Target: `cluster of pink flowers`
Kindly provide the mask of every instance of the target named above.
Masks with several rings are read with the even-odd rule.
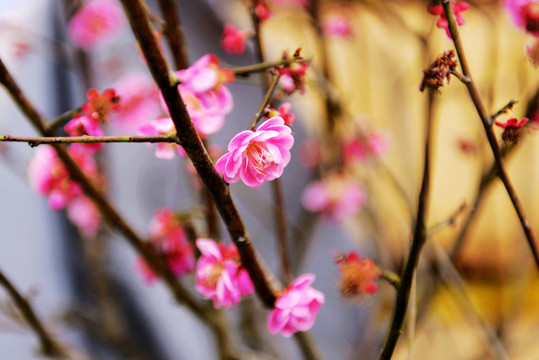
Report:
[[[310,286],[315,281],[315,275],[309,273],[300,276],[289,285],[281,296],[276,301],[267,321],[268,330],[273,334],[280,332],[284,337],[290,337],[298,331],[306,331],[312,328],[320,309],[325,301],[324,294]]]
[[[233,99],[231,94],[224,84],[234,81],[234,75],[232,71],[228,69],[220,68],[218,59],[215,55],[208,54],[196,61],[192,66],[187,69],[178,71],[174,74],[183,82],[178,87],[181,96],[186,105],[187,110],[199,134],[204,137],[220,130],[224,124],[225,116],[232,111],[233,105]],[[162,108],[168,113],[168,109],[162,98]]]
[[[340,253],[336,254],[335,258],[339,268],[341,279],[339,286],[341,292],[344,296],[349,297],[371,295],[377,292],[378,288],[377,280],[381,277],[381,271],[376,265],[374,261],[370,259],[362,259],[359,255],[354,252],[349,252],[348,254]]]
[[[221,45],[226,52],[230,54],[235,54],[242,55],[245,51],[246,41],[248,37],[248,32],[238,29],[234,25],[230,24],[225,24],[221,41]]]
[[[281,117],[284,121],[285,125],[291,127],[296,118],[294,114],[290,112],[292,105],[289,103],[283,103],[278,109],[270,108],[271,107],[266,108],[266,111],[264,115],[265,118],[268,119],[275,117]]]
[[[294,143],[294,139],[291,133],[291,129],[287,126],[282,118],[278,117],[274,117],[264,122],[255,130],[245,130],[236,135],[230,142],[228,146],[228,152],[219,159],[215,165],[216,169],[224,178],[229,183],[234,183],[241,179],[247,186],[254,188],[259,187],[267,181],[273,180],[281,176],[291,157],[290,150]]]
[[[90,0],[83,4],[76,14],[71,19],[68,26],[68,32],[70,37],[74,44],[86,50],[90,50],[100,45],[106,41],[112,36],[116,34],[121,30],[125,23],[121,8],[117,1],[111,0]]]
[[[246,270],[242,268],[237,249],[234,244],[227,245],[223,243],[217,244],[214,240],[205,238],[200,238],[196,240],[196,245],[200,251],[201,255],[196,264],[196,281],[195,286],[197,291],[201,293],[205,298],[213,301],[215,308],[225,307],[226,309],[238,304],[242,296],[247,296],[253,293],[254,287]]]
[[[46,145],[38,148],[28,167],[28,176],[31,187],[38,193],[47,197],[50,208],[54,210],[59,210],[67,208],[69,217],[79,228],[85,236],[95,236],[99,228],[100,216],[94,204],[83,195],[79,184],[71,180],[67,170],[52,147]],[[69,154],[82,170],[94,183],[98,187],[102,186],[102,180],[97,170],[97,165],[93,159],[82,147],[77,144],[73,144],[68,149]]]
[[[313,182],[306,187],[302,195],[302,203],[305,208],[314,212],[322,212],[326,218],[334,220],[343,220],[356,214],[362,207],[365,201],[365,195],[363,187],[353,179],[342,174],[336,173],[331,173],[323,178],[322,180]]]
[[[297,90],[301,93],[305,93],[305,78],[306,72],[309,66],[309,62],[294,62],[287,67],[279,68],[275,69],[281,76],[279,84],[285,92],[289,95]]]
[[[452,39],[448,26],[448,21],[444,9],[442,5],[432,5],[428,7],[428,12],[434,15],[440,16],[436,24],[438,28],[444,28],[449,39]],[[469,3],[463,1],[456,3],[452,0],[451,1],[451,6],[458,26],[464,25],[465,21],[464,17],[459,13],[466,11],[470,7]]]
[[[350,22],[345,16],[337,14],[333,14],[321,25],[325,33],[334,37],[347,38],[352,37],[353,33]]]
[[[186,232],[181,222],[171,208],[164,208],[156,211],[149,225],[149,239],[154,252],[165,259],[170,270],[174,275],[179,276],[190,272],[194,269],[195,259],[193,246],[189,243]],[[148,283],[154,282],[157,277],[151,268],[146,264],[142,258],[139,258],[137,264],[142,274]]]

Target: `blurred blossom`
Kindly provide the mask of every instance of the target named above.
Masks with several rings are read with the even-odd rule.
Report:
[[[502,141],[512,144],[517,144],[520,140],[522,128],[529,120],[528,118],[524,118],[520,121],[515,118],[511,118],[504,123],[497,121],[494,122],[496,125],[504,129],[502,136]]]
[[[222,33],[221,45],[225,51],[230,54],[236,54],[240,55],[244,54],[246,41],[248,37],[247,32],[237,28],[231,24],[225,24],[223,34]]]
[[[313,169],[321,162],[322,156],[322,149],[319,143],[311,139],[306,139],[302,145],[300,157],[303,166],[309,169]]]
[[[284,5],[295,5],[295,4],[303,6],[308,6],[309,4],[309,0],[272,0],[274,3]]]
[[[108,89],[104,90],[102,94],[99,94],[98,89],[90,88],[87,93],[88,102],[84,103],[81,108],[82,113],[91,118],[99,121],[104,123],[108,122],[109,116],[112,111],[116,111],[120,108],[119,101],[120,103],[120,98],[116,96],[116,93],[114,89]]]
[[[369,295],[376,293],[378,289],[377,281],[381,275],[381,271],[371,259],[362,259],[359,255],[354,252],[350,252],[347,254],[339,254],[335,255],[337,264],[338,264],[341,278],[339,285],[340,290],[343,296],[350,297]]]
[[[534,36],[539,37],[539,1],[535,0],[505,0],[505,5],[506,9],[512,18],[517,27],[521,28]]]
[[[332,36],[346,38],[351,37],[353,34],[352,30],[351,25],[347,18],[341,15],[337,14],[333,14],[321,25],[325,33]]]
[[[137,128],[141,123],[146,122],[157,117],[161,110],[159,103],[158,90],[155,84],[146,74],[138,72],[130,72],[122,76],[116,83],[114,87],[121,101],[121,105],[112,115],[112,123],[117,126],[124,128]]]
[[[69,136],[83,136],[87,135],[92,136],[103,136],[104,132],[100,125],[98,121],[86,116],[81,114],[78,114],[64,126],[64,129]],[[81,143],[79,146],[88,152],[93,154],[99,150],[105,144],[101,143]]]
[[[227,183],[234,183],[241,179],[246,185],[252,188],[259,187],[267,181],[270,181],[280,177],[290,160],[290,150],[294,143],[294,139],[291,133],[291,129],[284,124],[284,120],[279,117],[274,117],[264,122],[255,130],[245,130],[236,135],[230,142],[228,146],[228,152],[219,159],[215,165],[216,169],[224,178]]]
[[[309,66],[309,62],[294,62],[286,67],[280,68],[276,68],[276,70],[281,76],[279,83],[280,85],[287,94],[291,94],[297,90],[301,93],[305,93],[305,79],[306,71]]]
[[[293,123],[295,120],[295,116],[292,112],[291,114],[290,112],[292,105],[289,103],[283,103],[278,109],[270,108],[267,109],[265,114],[264,115],[265,118],[281,117],[284,121],[287,126],[291,127]]]
[[[343,159],[346,161],[365,161],[369,156],[376,157],[381,156],[387,152],[389,146],[386,133],[381,132],[370,132],[372,133],[363,134],[350,140],[351,141],[344,142],[343,149]]]
[[[272,16],[272,14],[268,7],[266,3],[262,1],[257,1],[254,11],[260,22],[261,22],[268,19]]]
[[[114,0],[89,0],[83,4],[75,15],[71,19],[68,26],[68,32],[70,37],[74,44],[86,50],[91,50],[100,45],[118,33],[124,25],[125,21],[120,5]]]
[[[44,145],[38,148],[28,167],[28,176],[30,184],[34,191],[47,197],[49,205],[53,210],[59,210],[64,208],[77,196],[81,194],[81,189],[78,183],[71,180],[67,170],[63,164],[57,156],[56,151],[50,146]],[[74,144],[68,147],[69,154],[80,167],[83,172],[98,185],[101,180],[97,171],[97,167],[95,161],[79,146],[73,146],[79,144]]]
[[[365,195],[363,187],[352,178],[337,173],[333,173],[326,176],[321,180],[310,183],[305,189],[302,195],[302,204],[308,210],[315,212],[322,212],[325,217],[334,220],[343,220],[356,214],[362,207],[365,201]]]
[[[254,287],[246,270],[242,268],[236,246],[233,244],[227,245],[223,243],[217,244],[214,240],[205,238],[198,238],[196,244],[202,255],[196,263],[196,280],[195,287],[205,298],[213,301],[215,308],[225,307],[226,309],[238,304],[242,296],[246,296],[253,293]]]
[[[433,15],[440,16],[436,24],[438,28],[444,28],[449,39],[452,39],[450,32],[449,33],[448,23],[443,6],[441,5],[430,5],[427,11]],[[465,24],[465,20],[460,13],[466,11],[469,7],[469,3],[462,1],[457,3],[453,0],[451,0],[451,5],[456,21],[457,25],[460,26]]]
[[[325,301],[324,294],[310,286],[315,281],[315,274],[308,273],[300,276],[289,285],[281,296],[276,301],[273,309],[268,317],[267,325],[270,333],[275,334],[279,332],[286,337],[290,337],[297,332],[310,330],[314,324],[318,313]]]
[[[69,219],[79,230],[83,236],[90,237],[95,237],[99,230],[101,222],[101,215],[95,204],[90,199],[83,195],[79,195],[70,202],[67,209],[67,215]]]
[[[181,222],[171,208],[164,208],[155,211],[154,216],[151,220],[149,226],[149,238],[153,251],[159,256],[165,259],[170,270],[174,275],[179,276],[193,271],[195,262],[194,251],[193,247],[188,240],[186,232]],[[151,268],[145,262],[141,257],[137,262],[138,268],[148,283],[152,283],[157,277]]]
[[[174,123],[170,117],[163,117],[154,120],[147,124],[143,125],[139,128],[139,134],[143,136],[170,135],[176,134]],[[155,156],[160,159],[169,160],[174,158],[177,152],[182,157],[186,157],[186,154],[183,148],[175,143],[169,143],[161,142],[157,144]],[[148,143],[148,147],[153,144]]]

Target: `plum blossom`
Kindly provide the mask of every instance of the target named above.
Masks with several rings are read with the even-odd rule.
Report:
[[[524,118],[519,121],[515,118],[511,118],[504,123],[497,121],[494,122],[496,125],[504,129],[502,135],[502,140],[507,143],[514,144],[519,143],[523,126],[530,120],[528,118]]]
[[[269,9],[267,5],[264,1],[257,1],[254,11],[259,21],[261,22],[268,19],[272,16],[272,12]]]
[[[452,39],[448,26],[448,23],[443,6],[441,5],[431,5],[428,7],[428,11],[430,14],[440,16],[436,24],[438,28],[444,28],[449,39]],[[464,25],[465,21],[463,17],[460,13],[465,11],[470,7],[469,3],[463,1],[456,3],[452,0],[451,1],[451,6],[458,26]]]
[[[382,132],[372,132],[365,134],[361,134],[362,136],[355,137],[350,140],[345,142],[343,146],[343,159],[346,161],[365,161],[369,156],[378,157],[384,154],[387,150],[389,146],[387,136]]]
[[[332,14],[322,25],[323,30],[328,34],[336,37],[347,38],[352,37],[353,33],[350,23],[346,17],[338,14]]]
[[[377,281],[381,275],[381,271],[371,259],[362,259],[359,255],[354,252],[349,252],[348,254],[340,253],[336,254],[335,258],[339,268],[341,279],[339,286],[341,292],[343,296],[350,297],[369,295],[376,293],[378,289]]]
[[[82,193],[79,184],[71,180],[67,170],[58,157],[54,149],[50,146],[42,146],[37,150],[28,167],[28,176],[30,184],[34,191],[40,194],[48,197],[49,206],[54,210],[59,210],[64,208],[76,197]],[[98,186],[101,180],[97,171],[97,167],[95,161],[79,146],[72,146],[79,144],[74,144],[68,148],[69,154],[81,168]]]
[[[142,123],[155,118],[160,114],[159,93],[155,84],[146,74],[138,72],[130,72],[122,76],[115,84],[114,88],[121,101],[121,106],[112,114],[111,123],[120,127],[137,128]]]
[[[115,89],[108,89],[104,90],[102,94],[99,94],[98,90],[92,88],[87,91],[87,97],[89,101],[83,104],[81,108],[82,113],[87,116],[98,121],[105,123],[108,121],[109,116],[111,112],[119,109],[119,103],[120,99],[116,95]]]
[[[457,62],[454,58],[455,54],[454,50],[448,50],[436,58],[434,62],[430,64],[428,68],[423,70],[423,78],[420,87],[420,91],[427,89],[434,93],[438,92],[440,87],[444,86],[444,80],[446,80],[449,84],[451,76],[451,71],[457,67]]]
[[[229,69],[224,69],[219,67],[219,60],[214,55],[208,54],[196,61],[192,66],[187,69],[176,72],[175,75],[181,80],[182,84],[178,85],[178,89],[189,113],[197,130],[202,137],[216,132],[223,126],[226,115],[232,111],[233,107],[233,99],[231,94],[224,84],[234,81],[234,73]],[[164,110],[168,113],[168,109],[161,95],[161,104]]]
[[[83,4],[76,14],[72,18],[68,26],[68,32],[70,37],[74,44],[86,50],[90,50],[103,43],[112,36],[117,34],[124,25],[125,21],[120,6],[116,1],[110,0],[90,0]]]
[[[101,222],[101,215],[95,204],[90,199],[83,195],[79,195],[70,202],[67,208],[67,215],[70,221],[78,228],[82,235],[89,237],[95,237],[99,230]]]
[[[152,121],[148,124],[142,125],[139,129],[139,134],[144,136],[167,135],[171,135],[176,134],[175,126],[171,118],[167,117],[162,117]],[[167,143],[161,142],[157,144],[155,156],[160,159],[169,160],[174,158],[176,153],[185,158],[186,154],[183,148],[175,143]],[[147,146],[151,146],[150,142]]]
[[[365,201],[365,195],[363,187],[354,180],[342,174],[332,173],[321,180],[310,183],[303,192],[301,201],[304,207],[308,210],[315,212],[323,212],[324,216],[333,220],[343,220],[357,213],[361,208]]]
[[[295,120],[295,116],[292,112],[291,114],[290,112],[292,105],[289,103],[283,103],[278,109],[268,108],[267,109],[265,114],[264,115],[265,118],[269,119],[277,116],[283,118],[284,121],[287,126],[291,127],[293,123]]]
[[[196,280],[195,284],[196,290],[202,294],[205,298],[213,301],[215,308],[225,307],[226,309],[238,304],[242,296],[250,295],[254,291],[254,287],[246,270],[242,268],[236,246],[233,244],[227,245],[223,243],[217,244],[214,240],[206,238],[200,238],[196,240],[196,245],[200,251],[201,255],[196,264]]]
[[[149,225],[149,235],[150,243],[154,251],[165,259],[170,270],[174,275],[179,276],[190,272],[194,269],[195,259],[193,246],[189,243],[186,232],[178,218],[170,208],[163,208],[156,211]],[[146,264],[142,258],[139,258],[137,262],[138,268],[147,282],[151,284],[157,277],[151,268]]]
[[[259,187],[267,181],[273,180],[281,176],[285,167],[289,162],[291,157],[290,150],[294,143],[294,139],[291,133],[291,129],[284,124],[284,120],[279,117],[274,117],[262,123],[256,130],[245,130],[236,135],[230,142],[228,146],[228,152],[219,159],[215,165],[216,169],[224,178],[229,183],[234,183],[241,179],[246,185],[252,188]]]
[[[81,114],[78,114],[64,126],[64,129],[69,136],[83,136],[87,135],[92,136],[103,136],[104,132],[100,125],[98,121],[94,119]],[[80,145],[83,149],[92,154],[98,151],[103,145],[103,143],[81,143]]]
[[[536,37],[539,37],[539,1],[535,0],[505,0],[505,5],[506,9],[509,13],[517,27],[522,28],[529,33]]]
[[[279,84],[282,88],[288,95],[292,94],[296,90],[303,94],[305,91],[305,79],[306,71],[309,66],[309,62],[294,62],[287,67],[281,68],[276,68],[276,70],[281,76]]]
[[[315,274],[308,273],[300,276],[289,285],[281,296],[276,301],[273,309],[269,315],[267,322],[268,330],[273,334],[279,332],[286,337],[290,337],[298,331],[306,331],[312,328],[316,319],[318,313],[325,300],[324,294],[310,286],[315,281]]]
[[[234,25],[230,24],[225,24],[223,33],[221,41],[221,45],[226,52],[230,54],[236,54],[240,55],[244,54],[246,41],[248,37],[248,33],[235,27]]]

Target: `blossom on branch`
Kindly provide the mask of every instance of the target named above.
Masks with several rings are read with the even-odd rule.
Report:
[[[350,297],[369,295],[375,294],[379,287],[376,281],[381,277],[381,271],[371,259],[362,259],[359,255],[354,252],[349,252],[348,254],[338,253],[334,256],[339,267],[341,278],[339,285],[340,290],[343,296]]]
[[[240,55],[244,54],[246,41],[248,37],[248,33],[235,27],[234,25],[230,24],[225,24],[223,34],[222,33],[221,45],[225,51],[230,54],[236,54]]]
[[[442,28],[445,29],[447,37],[452,40],[448,25],[448,21],[444,9],[442,5],[431,5],[428,7],[428,11],[430,14],[440,16],[436,24],[438,28]],[[464,25],[465,21],[463,17],[460,13],[467,10],[470,6],[468,2],[463,1],[456,3],[452,0],[451,1],[451,6],[458,26]]]
[[[344,16],[337,14],[333,14],[321,25],[325,33],[334,37],[347,38],[352,37],[353,33],[349,20]]]
[[[450,83],[451,71],[456,69],[457,63],[454,58],[455,54],[454,50],[449,50],[438,56],[436,60],[426,69],[423,70],[423,77],[422,81],[420,85],[420,92],[427,88],[432,92],[436,93],[440,87],[444,86],[444,80],[447,80],[447,83]]]
[[[172,135],[176,134],[175,126],[171,118],[167,117],[162,117],[152,121],[148,124],[142,125],[139,129],[139,134],[144,136],[167,135]],[[157,144],[155,156],[160,159],[169,160],[174,158],[176,153],[185,158],[186,154],[183,148],[175,143],[169,143],[161,142]],[[150,142],[147,146],[151,146]]]
[[[261,22],[268,19],[272,16],[272,12],[269,9],[267,5],[264,1],[259,0],[258,2],[257,0],[254,10],[254,12],[260,22]]]
[[[287,287],[284,292],[276,301],[273,309],[268,317],[267,324],[269,332],[273,334],[279,332],[286,337],[290,337],[298,331],[307,331],[313,327],[316,317],[325,300],[324,294],[310,286],[315,281],[315,274],[308,273],[300,276]]]
[[[287,126],[291,127],[296,118],[294,114],[290,112],[292,105],[289,103],[284,103],[277,109],[267,107],[266,112],[264,115],[265,118],[269,119],[277,116],[282,118]]]
[[[196,281],[195,286],[197,291],[201,293],[205,298],[213,301],[215,308],[225,307],[226,309],[238,304],[242,296],[250,295],[254,291],[254,287],[250,278],[246,270],[242,267],[237,249],[234,244],[227,245],[223,243],[217,244],[214,240],[206,238],[199,238],[196,242],[196,246],[200,250],[201,255],[196,264]]]
[[[274,69],[282,76],[280,77],[279,84],[288,95],[292,94],[293,92],[297,90],[301,93],[305,93],[305,79],[306,71],[309,66],[309,62],[294,62],[287,66],[282,68],[278,68]]]
[[[104,132],[97,120],[81,114],[78,114],[64,126],[64,129],[69,136],[83,136],[87,135],[92,136],[103,136]],[[90,153],[95,153],[105,144],[101,143],[80,143],[81,148],[82,148]]]
[[[79,230],[83,236],[90,237],[95,237],[99,230],[101,223],[101,215],[97,207],[89,198],[83,195],[79,195],[70,202],[67,208],[67,214],[68,218]]]
[[[194,269],[195,259],[193,246],[189,243],[186,232],[181,222],[171,208],[164,208],[156,211],[149,225],[149,237],[152,250],[159,256],[165,259],[170,270],[174,275],[179,276],[190,272]],[[145,262],[142,258],[138,258],[137,266],[148,283],[152,283],[157,278],[154,272]]]
[[[246,185],[252,188],[259,187],[267,181],[270,181],[280,177],[291,158],[290,151],[294,143],[294,139],[289,128],[281,117],[274,117],[264,122],[255,130],[245,130],[236,135],[230,142],[228,146],[228,152],[219,159],[215,165],[216,169],[224,178],[227,183],[234,183],[241,179]]]
[[[102,123],[106,123],[112,111],[119,109],[119,104],[120,98],[116,96],[116,93],[114,89],[108,89],[104,90],[102,94],[99,94],[98,90],[92,88],[87,91],[87,97],[89,101],[82,105],[81,109],[83,114]]]
[[[504,129],[502,135],[502,140],[507,143],[513,144],[517,144],[520,140],[522,128],[529,120],[528,118],[524,118],[519,121],[515,118],[511,118],[504,123],[497,121],[494,122],[496,125]]]
[[[86,50],[90,50],[101,44],[120,31],[125,22],[122,11],[118,3],[112,0],[90,0],[83,4],[78,11],[72,18],[68,26],[68,32],[70,37],[74,44]]]

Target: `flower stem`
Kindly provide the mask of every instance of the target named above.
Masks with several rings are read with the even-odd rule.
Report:
[[[173,143],[177,142],[177,137],[174,135],[140,136],[86,136],[64,137],[56,136],[58,137],[27,137],[6,135],[4,136],[0,136],[0,142],[23,142],[27,143],[32,147],[34,147],[45,144],[74,143]]]
[[[471,80],[465,83],[471,98],[475,106],[484,128],[490,146],[494,157],[498,176],[504,185],[519,219],[524,232],[536,266],[539,270],[539,255],[537,250],[535,237],[531,226],[516,192],[510,180],[505,167],[504,159],[493,130],[490,124],[490,118],[483,104],[478,90],[473,81],[460,36],[453,13],[450,0],[442,0],[442,2],[448,23],[449,30],[451,34],[464,76]]]
[[[77,114],[81,112],[81,107],[80,107],[70,110],[67,111],[53,119],[49,121],[46,127],[47,130],[54,131],[56,128],[65,124],[69,121]]]
[[[261,119],[265,112],[266,107],[267,107],[271,100],[272,95],[278,83],[280,78],[280,74],[275,74],[277,75],[274,75],[273,79],[269,87],[266,92],[265,96],[248,128],[249,130],[253,130],[256,126],[258,121]]]

